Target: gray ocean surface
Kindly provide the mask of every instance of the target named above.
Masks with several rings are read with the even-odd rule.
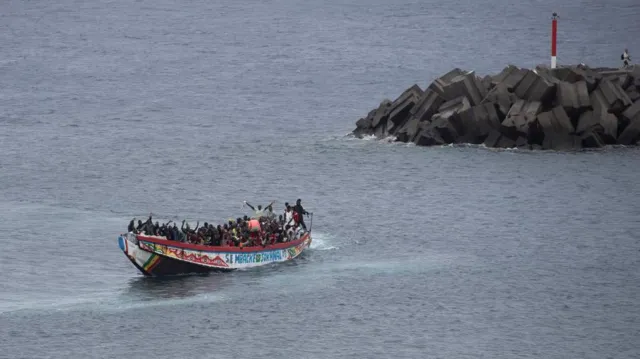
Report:
[[[620,148],[570,153],[494,150],[473,146],[423,148],[346,136],[357,120],[385,98],[393,99],[414,83],[426,87],[433,79],[455,67],[474,70],[481,76],[498,72],[508,63],[526,67],[549,63],[550,13],[559,12],[558,62],[618,67],[624,47],[640,59],[640,2],[635,0],[591,1],[364,1],[239,0],[203,1],[0,1],[0,358],[640,358],[640,149]],[[244,214],[242,200],[261,204],[276,199],[278,208],[298,197],[313,215],[313,247],[293,263],[240,272],[160,279],[143,278],[118,248],[117,239],[133,216],[143,219],[151,211],[159,219],[219,222]]]

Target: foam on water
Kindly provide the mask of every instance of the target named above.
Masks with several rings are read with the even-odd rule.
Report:
[[[363,138],[358,138],[354,136],[351,138],[358,139],[367,141],[371,141],[379,139],[374,135],[365,135],[361,137]]]
[[[334,239],[331,235],[323,233],[319,233],[313,232],[312,235],[312,242],[309,248],[314,250],[318,250],[322,251],[327,250],[333,250],[340,248],[332,244]]]
[[[409,258],[388,260],[373,259],[369,261],[358,260],[354,261],[325,262],[288,268],[280,267],[274,271],[252,272],[259,277],[259,286],[273,291],[287,293],[307,293],[324,289],[353,276],[373,278],[382,277],[397,277],[421,275],[427,273],[436,277],[460,270],[472,269],[476,270],[486,268],[486,263],[474,256],[432,252]],[[247,273],[241,275],[253,275]]]
[[[188,304],[201,303],[210,303],[221,302],[230,298],[226,295],[214,293],[203,293],[186,297],[176,298],[161,298],[145,301],[140,301],[136,298],[132,298],[129,300],[124,300],[121,298],[115,298],[99,303],[93,304],[100,307],[101,310],[112,311],[123,311],[144,308],[176,306],[183,306]]]
[[[230,296],[223,289],[225,285],[219,285],[230,277],[226,274],[219,274],[213,273],[204,277],[187,276],[168,278],[135,277],[126,285],[110,290],[102,290],[73,297],[69,296],[52,297],[28,301],[15,302],[10,304],[4,304],[0,306],[0,314],[6,314],[14,312],[50,312],[55,311],[59,312],[85,310],[117,311],[151,307],[158,307],[199,303],[210,303],[224,301]]]
[[[337,271],[341,272],[346,271],[360,271],[383,274],[419,273],[431,271],[436,271],[444,268],[453,267],[469,266],[473,267],[484,266],[484,263],[474,256],[468,255],[457,255],[442,253],[426,253],[402,259],[387,260],[357,261],[335,263],[317,270],[332,275]]]
[[[54,310],[58,311],[73,310],[80,308],[85,308],[105,300],[111,294],[107,293],[100,293],[102,294],[87,295],[80,297],[72,297],[66,296],[35,300],[22,301],[12,304],[5,304],[0,307],[0,314],[24,311],[50,311]]]
[[[74,299],[70,298],[61,298],[47,302],[43,301],[25,302],[15,306],[10,307],[0,308],[0,314],[23,311],[32,312],[48,312],[55,311],[60,312],[86,310],[115,311],[129,310],[143,308],[182,305],[197,303],[210,303],[223,301],[227,298],[222,295],[211,293],[203,293],[190,296],[175,298],[155,298],[148,300],[141,300],[135,297],[126,297],[109,294],[89,296]]]

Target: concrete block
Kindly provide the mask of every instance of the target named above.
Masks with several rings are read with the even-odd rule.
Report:
[[[557,84],[556,99],[558,105],[562,106],[570,117],[576,117],[585,111],[591,108],[591,104],[587,87],[585,81],[580,81],[572,83],[562,81]]]
[[[550,68],[546,66],[541,66],[539,65],[533,70],[532,71],[540,76],[545,80],[551,83],[556,84],[563,82],[554,76],[553,69]]]
[[[372,109],[374,110],[371,110],[367,116],[368,117],[360,118],[356,123],[356,127],[359,128],[372,128],[372,122],[376,112],[376,109]]]
[[[521,136],[528,137],[530,133],[530,126],[535,122],[538,115],[542,110],[542,103],[537,101],[529,102],[522,100],[518,100],[513,104],[506,117],[502,122],[501,127],[501,132],[512,139],[516,139]]]
[[[555,134],[570,134],[576,132],[569,117],[561,106],[555,106],[552,110],[538,114],[536,121],[542,131],[544,132],[545,136]]]
[[[496,145],[496,147],[501,148],[515,148],[516,146],[516,142],[512,139],[509,138],[505,136],[501,136],[498,141]]]
[[[624,145],[629,145],[636,144],[640,138],[640,100],[637,100],[634,104],[624,111],[622,117],[627,124],[618,137],[618,143]]]
[[[494,86],[492,83],[493,78],[489,75],[486,75],[481,81],[484,88],[488,91],[490,91]]]
[[[410,111],[418,101],[423,93],[419,86],[413,85],[402,93],[392,104],[390,107],[390,111],[387,126],[387,131],[389,134],[393,134],[399,130],[409,118]]]
[[[605,79],[603,79],[595,90],[591,94],[590,98],[593,109],[599,113],[605,111],[619,115],[628,107],[632,104],[632,103],[629,97],[617,82],[612,81]]]
[[[618,120],[615,115],[605,112],[587,111],[581,115],[578,121],[576,129],[576,133],[581,134],[589,132],[597,132],[601,141],[607,144],[615,144],[618,131]]]
[[[618,77],[619,83],[620,81],[620,86],[625,90],[629,88],[634,82],[634,78],[628,73],[627,73]]]
[[[551,100],[554,95],[556,86],[554,83],[546,80],[541,76],[532,71],[528,70],[523,78],[515,88],[514,92],[517,97],[529,101],[537,101],[546,104]]]
[[[438,108],[445,102],[444,98],[436,92],[431,89],[427,89],[422,95],[415,106],[411,110],[411,114],[418,119],[419,122],[426,121],[430,121],[433,115],[438,112]]]
[[[440,136],[447,144],[453,143],[457,143],[461,133],[458,132],[459,124],[455,122],[457,121],[457,116],[445,117],[435,117],[431,123],[432,127]]]
[[[626,90],[629,86],[633,84],[634,80],[632,75],[632,71],[628,69],[617,69],[613,70],[600,71],[600,73],[604,79],[618,83],[622,88]]]
[[[421,124],[431,122],[433,115],[437,113],[439,109],[444,103],[444,99],[437,93],[430,89],[426,89],[416,104],[411,108],[408,120],[399,128],[395,134],[398,141],[407,142],[413,142],[417,134],[419,133]]]
[[[497,86],[498,84],[502,84],[505,87],[512,92],[524,77],[528,70],[518,68],[517,66],[509,65],[502,70],[500,74],[493,76],[491,82],[492,86]]]
[[[573,134],[556,132],[545,133],[544,140],[542,144],[542,149],[565,150],[576,150],[582,148],[582,138]]]
[[[523,137],[518,137],[515,141],[515,146],[519,148],[523,148],[528,147],[528,142],[527,138]]]
[[[499,141],[502,136],[500,132],[495,130],[491,130],[486,138],[484,142],[484,145],[491,148],[498,147]]]
[[[634,86],[629,86],[626,91],[627,94],[629,98],[632,102],[636,102],[636,100],[640,99],[640,91]]]
[[[400,130],[398,130],[395,135],[397,141],[402,142],[412,142],[419,130],[420,121],[414,116],[412,114],[410,117]]]
[[[599,74],[606,73],[608,73],[621,70],[620,68],[606,67],[601,67],[589,68],[588,66],[584,65],[583,64],[582,68],[585,68],[595,72]]]
[[[377,113],[377,109],[374,109],[369,112],[367,116],[356,121],[356,129],[351,133],[355,136],[361,138],[365,136],[372,135],[374,131],[372,123],[373,123],[373,119]]]
[[[444,88],[457,76],[465,74],[467,72],[455,67],[454,69],[445,74],[439,78],[433,81],[428,87],[428,88],[442,96],[443,98],[447,98],[444,95]]]
[[[640,90],[640,65],[635,65],[633,69],[630,73],[630,74],[633,79],[632,83],[630,86],[630,87],[634,87],[638,90]]]
[[[496,105],[492,103],[486,103],[472,107],[458,113],[462,130],[461,134],[462,138],[458,140],[462,143],[467,143],[478,144],[483,142],[491,130],[500,130],[501,121],[500,117],[496,109]]]
[[[418,134],[414,139],[414,143],[419,146],[427,146],[442,145],[446,143],[440,136],[436,131],[429,127],[424,126],[430,126],[430,123],[424,122],[420,124],[420,130]]]
[[[465,96],[461,96],[445,102],[438,109],[438,114],[442,115],[442,114],[450,112],[455,113],[463,111],[471,107],[469,99]]]
[[[467,97],[472,106],[479,105],[486,95],[486,91],[473,72],[467,72],[454,78],[447,84],[443,86],[441,96],[448,101],[460,97]]]
[[[509,92],[507,85],[501,83],[497,85],[490,91],[488,93],[483,100],[482,103],[496,103],[498,107],[497,108],[501,115],[501,117],[505,117],[513,104],[518,100],[516,96],[511,92]]]
[[[356,122],[356,127],[359,128],[371,128],[372,126],[371,127],[372,118],[366,117],[368,118],[361,118],[357,121]]]
[[[581,67],[574,66],[570,67],[563,67],[550,70],[552,75],[559,80],[568,82],[573,83],[581,81],[585,81],[588,91],[591,92],[595,89],[599,82],[602,78],[602,76],[596,72],[586,67]]]
[[[386,122],[387,119],[391,108],[392,103],[390,100],[386,99],[385,100],[384,99],[376,110],[375,114],[372,120],[372,127],[374,128],[378,127],[381,122]]]
[[[480,102],[485,98],[491,86],[485,86],[485,84],[483,81],[483,79],[478,76],[474,76],[475,87],[476,87],[479,92],[480,96]],[[476,104],[477,105],[480,103]]]
[[[605,144],[605,143],[601,138],[598,132],[591,131],[587,131],[581,135],[581,140],[583,149],[584,148],[600,148],[606,145]]]
[[[640,121],[635,121],[628,125],[623,131],[620,135],[618,139],[618,144],[625,145],[633,145],[637,144],[640,140]]]
[[[446,102],[439,108],[439,112],[433,116],[431,121],[434,129],[438,132],[443,140],[447,143],[456,143],[460,135],[464,133],[464,129],[462,126],[461,120],[458,114],[463,111],[467,110],[471,107],[469,101],[465,96],[462,96]]]
[[[382,121],[374,128],[373,129],[373,135],[378,138],[384,138],[388,136],[387,127],[387,121]]]
[[[491,130],[483,143],[485,147],[496,148],[513,148],[517,147],[516,141],[504,136],[498,131]]]

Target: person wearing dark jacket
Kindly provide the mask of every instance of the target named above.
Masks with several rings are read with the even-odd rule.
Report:
[[[296,204],[294,208],[294,212],[298,213],[299,223],[305,231],[307,230],[303,215],[309,215],[309,211],[308,213],[302,206],[301,203],[301,199],[297,199]]]
[[[136,230],[135,219],[134,217],[129,223],[128,228],[128,232],[132,233],[133,232]]]
[[[147,235],[153,235],[153,228],[154,228],[152,220],[152,214],[150,214],[149,217],[146,222],[142,223],[139,219],[138,224],[138,225],[136,229],[138,232],[143,232]]]

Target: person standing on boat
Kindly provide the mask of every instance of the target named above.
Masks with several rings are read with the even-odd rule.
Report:
[[[297,199],[296,204],[294,208],[294,212],[298,214],[298,223],[306,232],[307,228],[305,222],[304,224],[304,219],[303,215],[309,215],[309,211],[308,213],[302,206],[301,203],[301,199]]]
[[[258,205],[256,210],[252,205],[245,201],[243,201],[243,203],[253,210],[255,219],[259,220],[261,217],[265,215],[265,211],[263,210],[261,205]],[[272,202],[264,208],[271,207],[275,201],[272,201]]]
[[[276,217],[276,215],[273,211],[273,206],[272,208],[273,201],[271,204],[266,207],[265,208],[265,215],[269,221],[274,221]]]
[[[136,228],[137,233],[143,232],[147,232],[148,230],[148,226],[151,225],[152,227],[152,213],[150,213],[149,217],[146,222],[143,223],[141,220],[138,220],[138,225]]]
[[[291,225],[289,226],[293,226],[295,223],[293,214],[294,214],[292,207],[287,203],[286,204],[286,209],[284,215],[284,226]]]
[[[142,224],[142,228],[138,228],[139,231],[144,232],[145,235],[154,235],[154,225],[152,219],[152,214],[151,212],[147,220],[147,221]]]

